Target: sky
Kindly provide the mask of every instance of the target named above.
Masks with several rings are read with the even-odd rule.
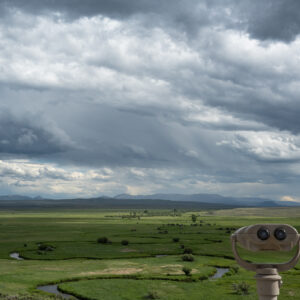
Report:
[[[300,21],[300,1],[295,0],[88,0],[0,0],[0,195],[17,194],[58,198],[109,196],[120,194],[185,193],[215,193],[227,196],[246,197],[260,197],[296,201],[300,200]]]

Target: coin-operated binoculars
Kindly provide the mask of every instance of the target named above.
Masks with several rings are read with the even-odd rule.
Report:
[[[278,272],[286,271],[294,267],[297,263],[300,257],[300,236],[295,228],[289,225],[271,224],[258,224],[240,228],[231,235],[233,253],[238,264],[247,270],[256,272],[257,290],[260,300],[277,300],[282,282]],[[237,242],[244,248],[250,251],[290,251],[297,245],[297,251],[293,258],[289,261],[285,263],[281,263],[277,264],[273,263],[265,263],[261,264],[257,263],[251,263],[242,259],[237,252]]]

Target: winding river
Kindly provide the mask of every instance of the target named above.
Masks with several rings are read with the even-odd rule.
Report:
[[[220,268],[216,267],[217,271],[214,275],[210,277],[211,280],[220,278],[228,272],[229,272],[229,268]]]
[[[59,291],[58,286],[58,284],[54,284],[52,285],[48,285],[38,286],[37,289],[46,292],[51,293],[55,295],[60,296],[64,299],[79,299],[72,295],[64,293]],[[218,279],[224,276],[229,270],[229,268],[223,268],[215,267],[217,271],[214,275],[209,278],[209,279],[213,280]],[[15,259],[18,260],[25,260],[21,257],[20,257],[19,253],[15,252],[14,253],[10,253],[10,257]],[[155,257],[163,257],[168,255],[158,255]]]
[[[45,292],[51,293],[55,295],[58,295],[65,299],[71,299],[69,298],[75,299],[79,299],[69,294],[66,294],[59,291],[57,283],[53,285],[49,285],[39,286],[36,288]]]
[[[79,299],[74,296],[60,292],[58,289],[58,285],[57,284],[53,284],[55,285],[51,285],[39,286],[36,288],[45,292],[52,293],[56,295],[58,295],[65,299],[69,299],[73,297],[73,299]],[[212,280],[214,280],[220,278],[229,271],[229,268],[220,268],[216,267],[217,271],[214,275],[209,278]]]

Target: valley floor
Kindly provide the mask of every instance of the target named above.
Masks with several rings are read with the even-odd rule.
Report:
[[[61,210],[33,212],[28,211],[10,212],[0,212],[0,299],[37,299],[54,299],[52,295],[37,289],[40,285],[58,284],[58,288],[65,293],[75,295],[81,299],[130,300],[145,299],[217,299],[232,300],[241,298],[238,288],[234,289],[233,285],[239,287],[245,282],[247,292],[242,299],[257,299],[255,284],[253,273],[245,271],[238,267],[233,258],[230,243],[230,234],[239,227],[259,223],[288,223],[300,230],[300,209],[290,208],[279,210],[280,209],[243,209],[199,211],[147,210],[65,211]],[[280,299],[300,299],[300,264],[297,268],[282,274],[284,283],[281,289]],[[285,261],[294,253],[269,253],[257,254],[241,250],[241,254],[247,259],[253,261]],[[221,278],[215,280],[209,279],[216,271],[216,267],[229,268],[229,272]],[[10,253],[18,253],[24,260],[10,259]],[[190,274],[186,276],[182,268],[188,269]],[[187,261],[183,256],[193,257]]]

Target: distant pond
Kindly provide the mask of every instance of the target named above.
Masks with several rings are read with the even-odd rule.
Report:
[[[24,260],[24,258],[20,257],[19,253],[15,252],[14,253],[10,253],[10,255],[8,255],[12,258],[19,260]]]

